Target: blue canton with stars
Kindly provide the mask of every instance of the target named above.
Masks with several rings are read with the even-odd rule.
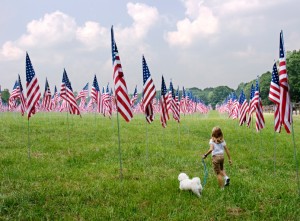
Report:
[[[20,91],[23,92],[23,89],[20,77],[20,75],[18,75],[18,79],[19,83],[18,81],[19,85]]]
[[[63,78],[62,82],[65,83],[66,87],[70,89],[72,91],[73,91],[71,85],[71,84],[68,78],[66,70],[64,68]]]
[[[143,84],[145,84],[145,83],[150,76],[150,72],[145,59],[143,55],[142,61],[143,67]]]
[[[273,66],[272,78],[272,82],[276,84],[277,85],[279,85],[279,77],[276,64],[275,62]]]
[[[281,30],[280,35],[280,45],[279,49],[280,47],[279,54],[279,58],[284,58],[285,57],[284,46],[283,37],[283,33]]]
[[[95,74],[93,82],[93,87],[97,90],[95,91],[100,91],[99,86],[98,84],[96,75]]]
[[[161,90],[161,95],[164,96],[167,94],[167,90],[166,86],[163,75],[162,77],[162,81]]]
[[[26,53],[26,80],[27,82],[31,82],[31,81],[35,75],[35,72],[32,66],[31,61],[29,57],[28,53]]]

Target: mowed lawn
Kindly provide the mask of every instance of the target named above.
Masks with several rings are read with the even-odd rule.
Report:
[[[284,130],[281,134],[275,134],[273,128],[273,115],[265,113],[266,127],[258,134],[255,129],[255,119],[250,129],[244,126],[238,126],[237,120],[228,119],[226,115],[220,115],[216,110],[205,115],[195,114],[181,117],[180,125],[170,119],[167,128],[163,129],[160,123],[158,114],[153,124],[148,125],[142,115],[136,115],[129,124],[120,118],[120,150],[118,143],[118,128],[116,115],[111,119],[92,114],[83,114],[81,118],[63,113],[38,113],[30,119],[28,137],[28,120],[17,113],[0,113],[0,220],[300,220],[300,199],[293,139],[293,134],[288,135]],[[221,127],[232,156],[233,164],[230,168],[226,157],[225,167],[232,183],[224,191],[220,191],[212,168],[210,155],[205,161],[209,173],[202,197],[198,198],[190,192],[180,191],[177,177],[180,172],[186,172],[190,177],[197,176],[204,180],[204,167],[200,158],[209,148],[208,143],[212,128],[217,125]],[[294,114],[294,135],[298,165],[300,161],[300,117]]]

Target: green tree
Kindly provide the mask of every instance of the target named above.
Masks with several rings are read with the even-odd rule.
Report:
[[[294,51],[287,54],[287,66],[288,80],[290,88],[290,94],[292,103],[293,102],[299,102],[300,100],[300,50],[298,51]]]
[[[8,104],[8,99],[9,101],[10,94],[8,89],[4,89],[1,94],[1,97],[3,102]]]

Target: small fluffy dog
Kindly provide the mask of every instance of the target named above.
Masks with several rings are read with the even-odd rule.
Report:
[[[178,179],[180,183],[179,188],[181,190],[190,190],[199,197],[200,197],[202,192],[203,188],[201,184],[201,181],[199,177],[195,177],[191,179],[189,179],[188,175],[184,173],[180,173],[178,176]]]

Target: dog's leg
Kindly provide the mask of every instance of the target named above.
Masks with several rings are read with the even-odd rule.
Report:
[[[201,197],[200,191],[197,189],[192,189],[192,192],[198,196],[199,197]]]

